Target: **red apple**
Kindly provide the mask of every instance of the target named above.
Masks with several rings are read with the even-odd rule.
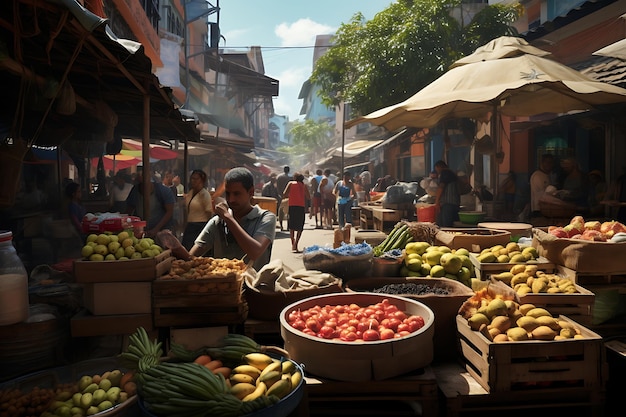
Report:
[[[583,224],[576,223],[574,224],[570,223],[570,224],[565,226],[563,229],[568,235],[570,238],[578,234],[583,234],[581,233],[585,230]]]
[[[550,234],[558,238],[567,238],[569,237],[568,232],[565,231],[564,228],[560,227],[556,227],[551,230],[549,230],[549,234]]]
[[[600,230],[606,237],[608,239],[609,239],[615,234],[621,232],[626,232],[626,228],[622,223],[615,221],[608,221],[610,222],[606,222],[602,223]]]
[[[606,241],[606,238],[604,234],[597,230],[593,230],[589,229],[585,230],[581,236],[581,239],[585,240],[594,241]]]

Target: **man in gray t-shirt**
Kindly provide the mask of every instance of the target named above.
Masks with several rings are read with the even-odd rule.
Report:
[[[224,178],[225,184],[224,200],[219,197],[215,199],[215,216],[208,221],[189,252],[182,247],[171,248],[175,255],[182,259],[188,259],[192,256],[201,256],[210,250],[214,258],[242,259],[246,262],[254,260],[254,269],[258,271],[270,261],[272,246],[275,237],[276,217],[271,211],[263,210],[257,205],[252,206],[251,202],[254,195],[254,180],[250,171],[245,168],[238,167],[228,171]]]

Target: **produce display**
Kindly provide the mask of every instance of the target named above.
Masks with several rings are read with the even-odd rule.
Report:
[[[372,252],[372,248],[366,241],[361,243],[349,244],[344,243],[340,246],[336,248],[332,248],[324,247],[317,245],[313,245],[305,248],[303,252],[304,254],[308,254],[316,252],[324,252],[330,254],[342,256],[361,256],[370,254]],[[316,259],[311,259],[312,262]]]
[[[172,265],[169,273],[160,277],[160,279],[187,280],[199,279],[216,277],[224,278],[238,276],[247,269],[247,265],[242,260],[236,259],[217,258],[207,257],[197,257],[188,261],[178,259],[172,261]]]
[[[481,333],[489,340],[497,343],[532,340],[543,341],[575,339],[584,338],[580,330],[571,322],[553,317],[551,313],[545,309],[536,307],[532,304],[520,304],[511,299],[507,299],[499,294],[492,296],[486,288],[477,292],[464,306],[464,315],[470,328]]]
[[[127,401],[136,394],[136,384],[130,380],[132,373],[124,373],[117,368],[100,374],[88,375],[83,375],[75,382],[63,383],[51,388],[46,388],[42,386],[35,386],[27,392],[17,387],[0,390],[0,415],[8,417],[37,416],[45,417],[60,416],[86,416],[103,414],[107,411]]]
[[[366,306],[360,306],[356,304],[314,306],[304,310],[294,310],[288,313],[288,325],[309,335],[325,339],[338,339],[349,342],[360,341],[372,341],[392,339],[407,336],[423,327],[425,323],[423,317],[416,315],[408,315],[385,298],[381,302]]]
[[[191,351],[176,343],[172,343],[171,356],[167,358],[161,357],[160,343],[148,340],[144,328],[138,328],[136,333],[131,336],[129,348],[119,356],[130,364],[135,363],[137,372],[135,377],[143,407],[150,413],[157,416],[243,416],[276,404],[302,384],[303,375],[294,362],[287,359],[278,360],[261,351],[270,349],[259,345],[253,339],[237,334],[228,334],[221,341],[220,346]]]
[[[85,244],[81,250],[82,257],[86,260],[92,261],[115,260],[122,260],[148,258],[152,258],[160,254],[163,250],[159,245],[155,244],[154,240],[150,238],[144,238],[138,239],[132,232],[122,231],[117,234],[109,232],[105,232],[98,234],[89,234],[86,238]]]
[[[516,242],[509,242],[506,246],[500,245],[495,245],[481,251],[477,258],[478,262],[483,263],[536,263],[539,256],[536,249],[531,246],[521,248]]]
[[[451,249],[445,246],[432,246],[425,242],[410,242],[405,247],[405,251],[404,264],[400,271],[400,276],[419,277],[425,276],[438,277],[444,277],[458,281],[466,285],[471,288],[471,277],[475,276],[474,267],[469,256],[469,252],[466,248],[455,249]]]
[[[548,233],[559,238],[567,238],[601,242],[608,241],[617,242],[626,241],[626,226],[618,221],[608,221],[604,222],[596,221],[587,221],[581,216],[575,216],[571,219],[569,224],[563,227],[549,226]]]
[[[548,293],[552,294],[565,293],[570,294],[579,292],[572,280],[558,275],[538,270],[536,265],[525,265],[521,264],[512,266],[509,272],[505,272],[497,274],[492,274],[491,278],[504,283],[508,285],[514,289],[519,296],[531,293],[537,294],[540,293]]]

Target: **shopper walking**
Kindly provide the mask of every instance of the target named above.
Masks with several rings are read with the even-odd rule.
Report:
[[[185,204],[187,215],[187,220],[183,235],[182,244],[188,250],[192,249],[195,240],[214,213],[211,195],[206,188],[207,175],[204,171],[196,169],[192,171],[190,178],[190,190],[185,196]]]
[[[304,183],[304,176],[297,172],[294,175],[294,180],[287,183],[283,197],[289,199],[288,203],[289,207],[288,227],[290,234],[291,243],[293,252],[300,252],[298,246],[302,233],[305,221],[305,212],[306,202],[311,199],[308,187]]]
[[[334,186],[333,193],[336,197],[337,201],[337,209],[338,223],[340,228],[343,228],[347,223],[352,224],[352,212],[353,200],[356,195],[355,187],[351,179],[351,174],[348,170],[343,173],[343,179],[338,181]]]

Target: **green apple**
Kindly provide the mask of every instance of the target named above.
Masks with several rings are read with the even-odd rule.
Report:
[[[154,252],[150,249],[145,249],[141,254],[143,259],[144,258],[150,258],[154,257]]]
[[[85,245],[81,250],[81,255],[85,258],[89,258],[94,252],[94,247],[90,245]]]
[[[115,258],[119,260],[121,258],[125,256],[125,249],[121,247],[120,248],[119,247],[115,253]]]
[[[89,258],[90,261],[102,261],[104,260],[104,256],[100,254],[96,253],[93,253]]]
[[[435,277],[442,277],[445,275],[445,271],[442,265],[432,265],[430,271],[430,276]]]
[[[86,242],[95,242],[98,236],[97,234],[89,234],[86,239]]]
[[[127,239],[130,238],[130,234],[126,231],[121,231],[117,236],[119,242],[122,242]]]
[[[415,272],[419,272],[421,271],[422,261],[418,259],[409,259],[406,263],[407,268],[411,271]]]
[[[109,236],[111,242],[118,242],[119,240],[118,236],[113,234]]]
[[[142,254],[139,252],[136,252],[132,253],[132,254],[130,258],[133,259],[140,259],[142,258]]]
[[[107,245],[99,244],[94,248],[94,252],[103,256],[107,255],[109,253]]]
[[[444,268],[447,273],[456,275],[460,270],[463,265],[462,261],[460,257],[454,254],[450,253],[444,253],[440,259],[440,263]]]
[[[104,258],[104,260],[108,261],[112,260],[116,260],[116,258],[114,254],[111,253],[107,254]]]
[[[108,245],[110,242],[111,241],[109,236],[103,233],[99,235],[98,235],[96,239],[96,242],[100,245]]]
[[[134,247],[135,246],[128,246],[124,248],[124,252],[125,256],[131,258],[136,251]]]
[[[129,246],[133,246],[134,244],[132,239],[131,238],[127,238],[121,241],[121,245],[124,249],[125,248]]]
[[[108,249],[109,253],[116,253],[119,248],[121,247],[120,243],[116,241],[113,241],[108,244]]]
[[[161,253],[164,250],[161,247],[155,244],[154,244],[150,246],[150,251],[151,249],[154,253],[154,257],[155,256]]]

